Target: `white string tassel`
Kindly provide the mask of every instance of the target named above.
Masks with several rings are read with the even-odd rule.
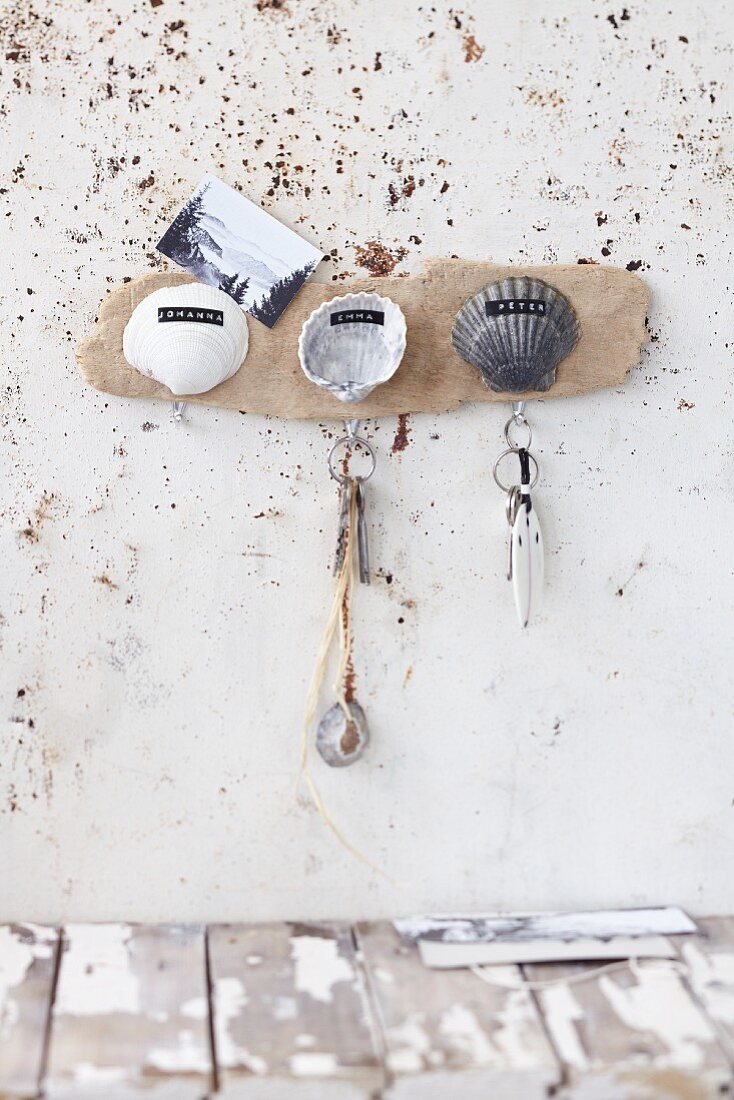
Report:
[[[339,703],[350,722],[351,714],[345,694],[345,677],[351,653],[352,640],[351,621],[351,597],[355,574],[356,524],[356,479],[351,479],[349,487],[350,501],[344,558],[337,580],[335,592],[325,627],[317,653],[317,659],[307,696],[306,711],[302,728],[299,777],[304,779],[312,799],[321,818],[340,843],[352,856],[368,866],[392,883],[390,876],[372,860],[349,842],[339,828],[327,807],[313,777],[309,757],[309,740],[318,708],[320,693],[326,673],[330,649],[338,626],[340,656],[334,688]]]

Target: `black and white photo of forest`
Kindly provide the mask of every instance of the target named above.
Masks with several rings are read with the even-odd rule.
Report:
[[[158,250],[203,282],[217,287],[226,292],[251,315],[269,327],[273,327],[279,317],[322,258],[322,253],[256,205],[209,173],[179,212],[157,246]]]

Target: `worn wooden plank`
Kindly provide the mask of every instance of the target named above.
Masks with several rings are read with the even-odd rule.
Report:
[[[728,1055],[730,1061],[734,1066],[734,917],[726,916],[701,919],[696,920],[699,931],[698,935],[674,938],[681,958],[688,968],[688,982],[695,996],[715,1025],[722,1046]]]
[[[482,384],[477,371],[462,360],[451,346],[453,318],[465,300],[489,283],[507,275],[533,275],[550,281],[570,298],[580,319],[582,336],[574,352],[558,367],[557,381],[544,398],[569,396],[623,383],[628,370],[639,361],[640,349],[646,338],[645,319],[649,304],[649,292],[638,276],[619,268],[591,265],[513,267],[471,261],[441,260],[427,262],[425,273],[414,277],[362,280],[338,286],[306,283],[272,331],[250,318],[250,342],[245,364],[231,379],[203,395],[186,400],[250,412],[305,419],[344,419],[344,405],[308,381],[300,368],[297,351],[299,332],[310,312],[325,301],[348,292],[374,290],[395,300],[406,314],[408,333],[405,357],[394,378],[358,405],[361,418],[412,412],[440,412],[466,401],[507,401],[509,396],[493,393]],[[77,361],[83,377],[97,389],[121,396],[172,399],[168,388],[141,375],[126,363],[122,350],[122,332],[134,308],[148,294],[163,287],[194,281],[186,274],[171,272],[146,274],[113,291],[101,304],[96,330],[77,348]]]
[[[55,928],[25,923],[0,926],[0,1100],[35,1097],[38,1093],[53,989],[59,933]]]
[[[221,1095],[229,1100],[296,1097],[303,1100],[366,1100],[384,1085],[384,1076],[370,1021],[367,998],[349,926],[328,924],[215,925],[208,929],[215,1041]]]
[[[203,928],[196,926],[139,926],[109,925],[70,925],[65,930],[52,1027],[45,1095],[53,1100],[131,1100],[144,1096],[161,1100],[199,1100],[211,1086],[211,1057],[208,1022],[208,996]]]
[[[536,993],[549,1035],[565,1070],[564,1100],[707,1100],[718,1096],[731,1085],[731,1072],[711,1022],[691,996],[679,972],[668,961],[642,961],[637,968],[607,973],[571,985],[567,980]],[[522,968],[529,980],[568,979],[595,965],[587,963],[532,964]]]
[[[416,947],[405,944],[390,923],[382,922],[357,925],[357,935],[378,1017],[382,1024],[386,1054],[386,1065],[392,1079],[389,1096],[393,1100],[531,1100],[542,1097],[560,1080],[560,1071],[545,1034],[531,994],[521,990],[506,990],[489,986],[468,970],[432,971],[422,966]],[[521,974],[516,966],[494,968],[501,981],[519,982]]]

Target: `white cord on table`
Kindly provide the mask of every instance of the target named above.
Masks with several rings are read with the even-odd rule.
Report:
[[[529,980],[522,977],[518,982],[501,980],[496,976],[490,977],[489,972],[495,970],[496,966],[484,966],[474,965],[469,968],[474,974],[487,984],[510,990],[541,990],[559,985],[570,985],[590,980],[603,974],[613,973],[629,969],[634,975],[643,969],[656,969],[662,972],[671,972],[688,976],[688,968],[685,964],[672,960],[662,960],[648,959],[644,961],[652,965],[643,967],[639,958],[634,957],[626,960],[613,962],[565,976],[543,980]]]

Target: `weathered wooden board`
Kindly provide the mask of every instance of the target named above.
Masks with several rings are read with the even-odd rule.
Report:
[[[390,1100],[534,1100],[548,1095],[548,1090],[560,1081],[560,1070],[547,1039],[531,994],[522,990],[508,991],[488,986],[469,970],[433,971],[422,966],[416,947],[406,945],[388,922],[357,925],[357,942],[361,949],[371,991],[384,1036],[386,1067],[392,1079],[388,1094]],[[502,980],[520,981],[520,970],[515,966],[495,968]]]
[[[564,982],[537,993],[547,1030],[565,1070],[564,1100],[711,1100],[732,1084],[731,1071],[717,1039],[713,1025],[692,998],[682,978],[667,961],[645,961],[636,972],[629,970],[606,974],[572,984]],[[535,981],[575,976],[593,963],[567,964],[533,964],[522,968],[528,979]]]
[[[694,995],[715,1025],[722,1046],[728,1055],[730,1061],[734,1066],[734,917],[717,917],[697,920],[699,935],[675,938],[682,961],[688,966],[688,981]]]
[[[0,1100],[35,1097],[38,1092],[43,1062],[56,965],[59,933],[57,929],[29,924],[0,925]]]
[[[304,1100],[367,1100],[384,1085],[384,1077],[374,1038],[362,976],[356,962],[353,937],[348,925],[305,924],[215,925],[208,930],[216,1056],[221,1094],[227,1100],[285,1100],[292,1095]]]
[[[208,1020],[208,995],[203,928],[189,926],[71,925],[64,930],[64,941],[52,1019],[52,1030],[44,1095],[55,1100],[134,1100],[142,1096],[163,1100],[201,1100],[211,1086],[212,1070]]]
[[[394,378],[355,407],[363,418],[413,412],[441,412],[467,401],[508,401],[510,397],[487,390],[476,371],[457,355],[450,342],[454,316],[466,299],[493,280],[510,274],[539,276],[553,283],[571,299],[580,319],[582,336],[575,350],[558,368],[556,384],[543,397],[564,397],[622,384],[629,369],[639,361],[640,349],[646,338],[645,320],[649,303],[648,289],[639,277],[625,270],[593,265],[511,267],[479,262],[432,260],[420,276],[364,280],[338,285],[306,284],[273,330],[249,318],[250,344],[246,362],[232,378],[205,394],[187,400],[250,412],[305,419],[344,419],[345,405],[307,381],[300,368],[297,351],[299,332],[308,315],[323,302],[347,292],[373,290],[393,298],[406,314],[408,335],[405,357]],[[122,332],[136,304],[156,289],[193,281],[189,275],[172,272],[146,274],[113,291],[102,303],[96,329],[76,350],[82,376],[100,391],[123,396],[172,399],[169,389],[139,374],[125,362],[122,350]]]

